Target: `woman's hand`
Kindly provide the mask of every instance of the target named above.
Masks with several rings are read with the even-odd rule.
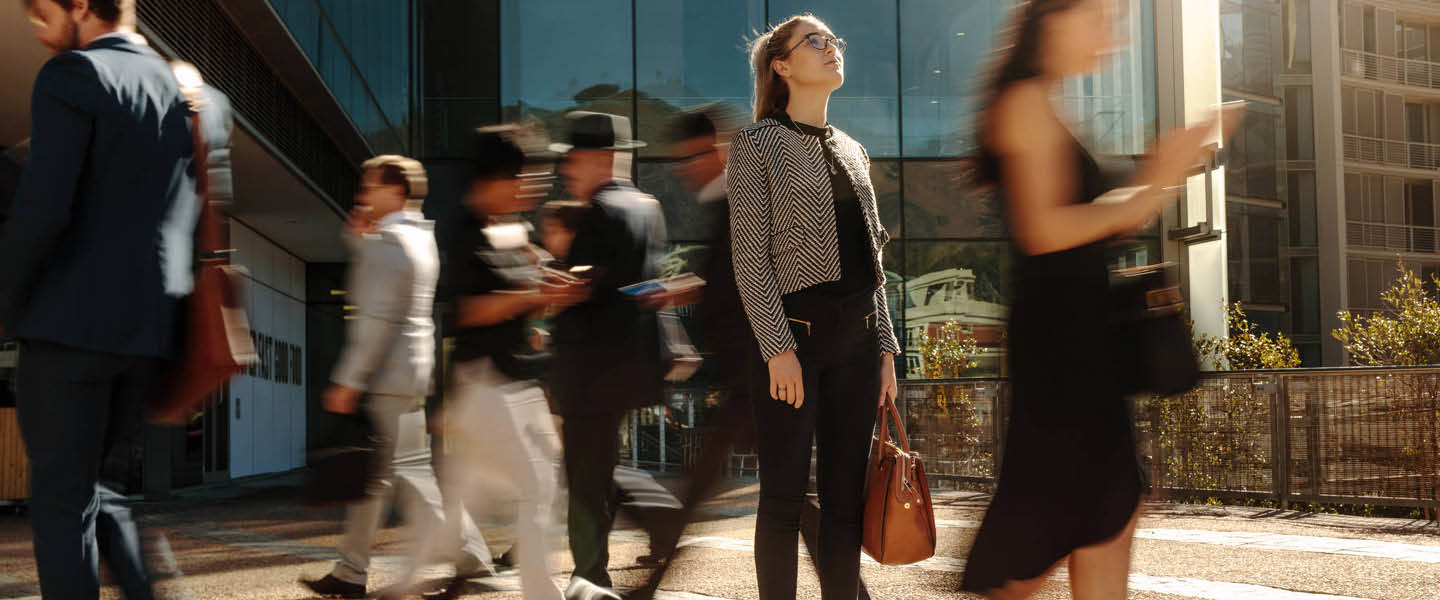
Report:
[[[898,396],[898,385],[895,370],[895,365],[892,353],[884,352],[880,355],[882,361],[880,370],[881,386],[879,397],[878,407],[884,407],[887,402],[893,402]]]
[[[767,364],[770,375],[770,394],[772,398],[788,404],[794,408],[799,409],[804,401],[804,394],[802,372],[801,366],[794,350],[788,350],[770,358]]]

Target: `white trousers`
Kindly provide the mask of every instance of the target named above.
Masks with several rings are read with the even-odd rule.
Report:
[[[442,497],[431,462],[431,454],[423,407],[423,398],[381,395],[369,395],[365,401],[376,435],[383,442],[379,452],[391,454],[388,467],[377,473],[367,485],[367,498],[347,506],[344,535],[338,550],[341,557],[332,570],[333,577],[351,583],[365,585],[375,535],[388,512],[391,501],[398,501],[406,519],[416,532],[445,520],[448,507],[458,502],[457,498]],[[464,574],[488,570],[492,561],[489,550],[478,528],[465,512],[460,510],[461,538],[454,539],[452,544],[435,549],[457,557],[456,569]]]
[[[447,523],[429,522],[434,529],[422,532],[408,572],[395,591],[408,591],[415,586],[419,570],[434,560],[435,553],[455,537],[457,518],[465,519],[463,505],[485,514],[498,514],[496,503],[513,503],[518,551],[518,568],[526,600],[559,600],[563,595],[551,578],[550,553],[553,524],[552,509],[557,492],[555,464],[561,447],[543,390],[533,381],[513,381],[495,369],[490,359],[481,359],[454,366],[455,387],[448,396],[444,413],[449,451],[441,463],[446,498],[454,500],[446,507]],[[510,489],[499,495],[491,483],[499,483]]]

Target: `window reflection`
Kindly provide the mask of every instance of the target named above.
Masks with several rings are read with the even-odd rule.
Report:
[[[888,283],[898,296],[903,291],[904,316],[902,343],[906,350],[906,377],[921,378],[926,376],[926,349],[937,344],[974,340],[978,352],[968,356],[977,366],[959,371],[960,376],[999,375],[1003,359],[1004,332],[1010,298],[1005,283],[1010,261],[1010,248],[1007,242],[926,242],[908,241],[906,245],[906,276],[903,281],[893,279]],[[956,323],[947,330],[946,323]]]
[[[553,136],[564,137],[563,114],[570,110],[583,109],[627,116],[634,124],[632,89],[634,85],[631,4],[628,0],[593,0],[579,3],[568,0],[501,0],[501,68],[502,120],[508,121],[531,117],[541,118],[549,124]]]
[[[1123,9],[1122,18],[1116,19],[1117,39],[1122,41],[1099,72],[1087,76],[1068,79],[1064,84],[1061,101],[1062,109],[1076,129],[1077,135],[1086,140],[1094,152],[1121,155],[1142,153],[1155,137],[1156,119],[1154,95],[1153,32],[1152,2],[1148,0],[1126,0],[1121,3]]]
[[[992,57],[996,32],[1007,18],[1008,2],[955,2],[951,0],[916,0],[901,2],[900,27],[904,154],[908,157],[958,156],[972,151],[974,139],[968,130],[976,106],[975,94],[983,92],[986,69]]]
[[[999,197],[991,191],[973,190],[964,183],[964,163],[959,161],[937,160],[909,160],[904,163],[904,188],[906,231],[908,236],[915,238],[1004,238],[1007,234],[1003,220]]]
[[[740,2],[715,2],[711,0],[636,0],[636,33],[635,76],[639,87],[637,125],[641,138],[651,144],[640,151],[640,156],[668,156],[668,140],[663,139],[670,119],[684,109],[706,103],[724,102],[741,115],[749,116],[752,81],[745,46],[751,35],[764,27],[764,0],[744,0]]]

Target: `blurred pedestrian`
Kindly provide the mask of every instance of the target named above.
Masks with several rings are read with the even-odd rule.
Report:
[[[443,462],[446,497],[453,503],[444,531],[433,525],[422,533],[408,573],[391,593],[397,596],[413,587],[418,569],[425,566],[442,541],[455,536],[461,506],[494,505],[495,498],[486,498],[487,482],[496,482],[513,489],[518,543],[515,553],[526,599],[560,599],[563,594],[550,578],[551,509],[557,490],[555,464],[561,450],[544,391],[537,380],[546,365],[536,357],[528,339],[527,322],[530,315],[547,308],[565,306],[582,300],[587,290],[583,284],[547,277],[538,264],[541,255],[530,243],[530,227],[520,216],[534,208],[535,197],[520,190],[527,154],[522,147],[524,129],[514,124],[476,130],[470,184],[463,200],[479,226],[459,234],[444,273],[455,310],[455,345],[452,351],[452,387],[439,416],[444,423],[451,450]],[[458,594],[458,586],[451,585],[450,595]]]
[[[798,539],[809,476],[812,445],[818,449],[816,468],[821,517],[817,566],[823,598],[852,600],[859,592],[860,547],[866,466],[877,404],[893,401],[896,395],[894,355],[899,352],[888,309],[880,254],[888,238],[877,211],[868,154],[859,143],[828,123],[828,99],[844,83],[845,43],[819,19],[803,14],[786,20],[752,42],[751,55],[755,86],[755,123],[735,134],[727,170],[735,274],[741,298],[762,359],[767,363],[770,399],[754,402],[761,484],[754,552],[762,600],[795,598]]]
[[[553,335],[554,359],[550,385],[564,420],[562,430],[569,497],[569,540],[576,567],[569,596],[579,595],[592,585],[610,589],[608,540],[615,516],[615,483],[620,422],[627,411],[663,402],[662,334],[656,314],[619,288],[655,278],[666,241],[665,223],[657,200],[637,189],[630,180],[631,151],[645,144],[632,139],[629,119],[615,115],[578,111],[567,114],[570,144],[557,144],[552,148],[565,153],[560,172],[572,197],[588,206],[575,231],[564,262],[591,278],[591,296],[556,316]],[[658,542],[663,552],[674,544],[677,532]]]
[[[386,154],[365,162],[355,209],[345,227],[344,238],[353,258],[347,278],[347,300],[356,307],[348,326],[346,343],[323,398],[325,410],[342,415],[366,410],[377,442],[377,467],[366,484],[366,498],[347,506],[345,532],[338,550],[341,557],[329,574],[318,580],[302,579],[300,584],[322,595],[357,598],[365,596],[372,545],[392,498],[398,496],[413,527],[444,519],[445,509],[435,477],[426,432],[424,402],[431,389],[435,331],[432,316],[439,261],[432,223],[420,213],[428,186],[424,169],[417,160]],[[460,513],[464,548],[446,548],[460,554],[455,567],[461,576],[492,572],[488,547],[468,514]]]
[[[1072,596],[1078,600],[1125,598],[1133,532],[1139,515],[1142,478],[1129,409],[1117,384],[1130,361],[1109,351],[1107,240],[1136,230],[1155,217],[1173,196],[1162,190],[1181,181],[1200,160],[1203,146],[1213,134],[1214,120],[1163,137],[1153,157],[1125,188],[1111,189],[1096,162],[1058,116],[1051,101],[1065,78],[1095,72],[1114,43],[1116,8],[1111,0],[1032,0],[1017,9],[1016,37],[1000,63],[979,121],[979,180],[999,187],[1018,257],[1010,277],[1016,290],[1009,323],[1009,362],[1012,403],[998,487],[970,552],[961,589],[995,598],[1025,598],[1033,594],[1056,568],[1067,563]]]
[[[176,354],[178,302],[193,289],[193,242],[200,206],[193,169],[197,153],[207,151],[214,197],[228,197],[228,151],[231,117],[226,96],[208,87],[199,109],[210,148],[193,148],[189,105],[170,65],[135,33],[135,5],[127,0],[25,0],[24,5],[36,28],[36,39],[56,53],[37,75],[32,98],[30,152],[0,244],[0,330],[21,344],[16,386],[19,422],[30,463],[30,518],[41,592],[46,598],[97,599],[101,553],[127,599],[153,599],[153,580],[136,526],[122,495],[98,483],[110,449],[136,440],[151,389],[164,362]]]

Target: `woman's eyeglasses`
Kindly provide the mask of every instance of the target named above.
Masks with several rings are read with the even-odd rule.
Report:
[[[787,57],[796,49],[802,45],[807,43],[816,50],[821,52],[825,51],[828,46],[834,46],[837,53],[844,53],[847,44],[844,39],[830,37],[818,32],[813,32],[808,34],[799,42],[793,46],[782,55],[781,58]]]

